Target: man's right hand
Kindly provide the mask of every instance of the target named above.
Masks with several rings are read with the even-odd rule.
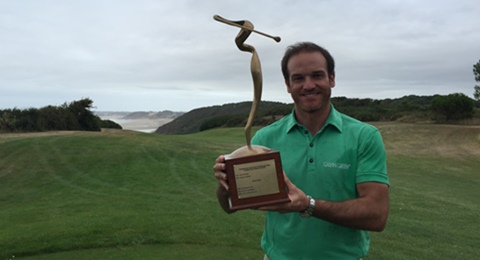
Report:
[[[229,199],[230,195],[229,188],[227,181],[227,176],[225,170],[225,159],[224,155],[220,155],[216,160],[214,165],[213,167],[214,175],[217,180],[218,184],[219,184],[216,193],[217,199],[220,205],[224,211],[228,213],[232,213],[235,212],[230,209]]]
[[[214,173],[215,177],[220,185],[226,190],[228,191],[229,187],[228,188],[227,177],[225,170],[225,159],[224,155],[220,155],[216,160],[214,165],[213,168]]]

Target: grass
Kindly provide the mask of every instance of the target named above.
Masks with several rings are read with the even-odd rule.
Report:
[[[400,156],[389,161],[389,169],[399,169],[396,177],[392,171],[391,180],[392,186],[390,191],[391,197],[390,218],[389,223],[385,232],[374,234],[371,255],[379,255],[375,259],[438,259],[444,257],[448,259],[474,259],[478,254],[478,245],[480,241],[480,237],[477,232],[479,225],[480,208],[478,202],[478,187],[479,183],[478,170],[480,166],[480,162],[472,162],[470,166],[460,165],[455,160],[437,159],[417,159]],[[444,165],[458,165],[456,171]]]
[[[217,155],[231,152],[245,143],[242,128],[213,130],[191,135],[163,136],[126,131],[109,131],[100,133],[68,132],[12,135],[0,134],[0,259],[84,259],[181,259],[261,259],[263,255],[259,242],[263,227],[263,212],[244,211],[229,215],[222,212],[215,199],[216,183],[211,168]],[[368,259],[473,259],[478,256],[480,207],[478,189],[480,181],[480,128],[434,125],[378,124],[386,142],[391,188],[390,216],[386,230],[381,233],[373,233],[371,249]]]

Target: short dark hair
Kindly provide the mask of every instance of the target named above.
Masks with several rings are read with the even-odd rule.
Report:
[[[289,81],[288,63],[291,57],[300,53],[305,52],[319,52],[325,57],[327,64],[327,70],[328,76],[333,75],[335,68],[335,63],[333,58],[331,54],[324,48],[314,43],[310,42],[300,42],[295,44],[288,46],[284,55],[281,62],[281,67],[282,71],[285,81]]]

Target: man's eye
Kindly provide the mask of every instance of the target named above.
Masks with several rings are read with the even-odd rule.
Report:
[[[294,76],[294,78],[293,76],[291,80],[295,82],[299,82],[299,81],[303,80],[303,77],[299,76]]]
[[[323,74],[321,73],[315,73],[311,76],[316,79],[321,79],[323,76]]]

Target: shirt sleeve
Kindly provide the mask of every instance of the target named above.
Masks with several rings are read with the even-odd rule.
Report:
[[[358,160],[356,178],[356,183],[371,182],[378,182],[383,183],[389,185],[389,179],[387,174],[386,157],[386,153],[383,141],[380,132],[376,129],[368,134],[366,134],[360,141],[358,156]]]

